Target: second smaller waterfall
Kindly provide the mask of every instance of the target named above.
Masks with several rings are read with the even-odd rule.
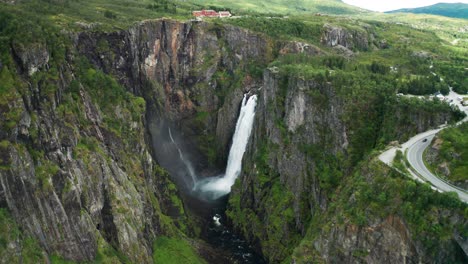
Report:
[[[180,160],[181,160],[185,167],[187,172],[189,175],[191,177],[193,186],[192,187],[194,188],[197,182],[197,177],[195,173],[195,171],[192,165],[184,156],[180,148],[179,148],[172,135],[171,130],[172,129],[168,128],[169,137],[170,137],[172,143],[174,144],[178,151]]]

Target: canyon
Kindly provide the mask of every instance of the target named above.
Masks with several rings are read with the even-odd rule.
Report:
[[[375,146],[379,133],[391,134],[394,140],[403,140],[412,133],[421,132],[444,123],[456,121],[457,117],[449,107],[434,114],[422,109],[396,103],[382,110],[383,95],[353,94],[330,80],[285,74],[269,63],[287,55],[322,56],[326,54],[364,52],[382,42],[369,30],[352,31],[324,23],[319,47],[296,41],[276,40],[266,35],[231,25],[208,22],[182,22],[169,19],[146,20],[125,30],[107,32],[88,30],[60,33],[57,43],[11,43],[11,63],[0,66],[18,74],[7,101],[0,104],[3,128],[0,133],[0,206],[8,209],[23,234],[37,241],[46,259],[54,255],[73,261],[90,261],[116,250],[115,262],[152,263],[154,250],[153,241],[162,235],[186,241],[208,262],[215,263],[227,255],[203,239],[203,226],[211,220],[194,205],[199,198],[191,192],[197,180],[224,174],[232,143],[239,146],[233,138],[244,95],[249,93],[256,103],[255,116],[251,116],[252,131],[237,162],[228,183],[223,183],[221,194],[213,197],[223,199],[223,224],[244,239],[261,258],[270,263],[307,263],[313,259],[331,262],[395,263],[467,260],[450,233],[443,240],[427,239],[397,207],[388,214],[365,210],[367,221],[360,221],[358,213],[346,211],[359,203],[362,192],[346,188],[346,181],[351,187],[357,177],[370,184],[388,186],[378,181],[385,177],[400,179],[395,172],[368,155]],[[441,203],[434,207],[433,225],[466,226],[466,221],[458,207]],[[366,97],[359,106],[369,110],[369,119],[381,118],[380,128],[368,132],[367,125],[354,122],[366,114],[349,107],[356,97]],[[1,258],[15,262],[25,242],[19,238],[9,242]],[[362,140],[370,140],[367,150],[358,147]],[[418,193],[424,186],[415,185],[413,192]]]

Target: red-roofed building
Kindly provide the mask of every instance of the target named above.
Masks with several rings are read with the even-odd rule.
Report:
[[[199,11],[194,11],[192,12],[193,16],[198,17],[230,17],[231,15],[229,11],[223,11],[219,12],[219,13],[213,10],[203,10]]]
[[[231,17],[231,13],[228,11],[220,11],[219,13],[219,17],[222,17],[220,18],[225,17]]]

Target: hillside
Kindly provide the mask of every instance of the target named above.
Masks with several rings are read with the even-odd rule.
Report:
[[[346,15],[364,13],[368,13],[369,11],[346,4],[339,0],[296,0],[292,1],[284,0],[274,0],[270,1],[264,0],[255,1],[247,0],[232,1],[228,0],[194,0],[193,2],[204,7],[227,8],[232,9],[233,12],[247,12],[270,13],[274,13],[287,15],[291,15],[301,13],[318,13],[342,15]]]
[[[468,4],[460,3],[439,3],[429,6],[422,7],[416,8],[408,8],[395,10],[386,12],[387,13],[407,13],[424,14],[428,14],[444,16],[448,17],[468,19]]]

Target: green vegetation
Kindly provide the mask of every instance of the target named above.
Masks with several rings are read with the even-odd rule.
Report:
[[[290,39],[298,39],[305,40],[311,43],[315,43],[320,40],[320,37],[323,24],[323,19],[318,18],[314,19],[312,18],[306,21],[302,19],[298,18],[285,19],[277,17],[267,18],[261,16],[245,17],[226,21],[227,23],[242,27],[244,27],[254,31],[267,33],[266,34],[273,38],[279,38],[287,40]]]
[[[98,244],[96,257],[93,262],[94,263],[104,264],[123,263],[131,263],[125,255],[118,251],[108,243],[107,243],[101,235],[98,235],[98,239],[97,244]]]
[[[81,262],[79,263],[107,264],[111,264],[130,263],[129,259],[121,253],[117,251],[111,246],[99,235],[97,243],[97,251],[96,258],[91,262]],[[72,264],[77,262],[69,261],[58,255],[51,255],[49,259],[52,264]]]
[[[192,4],[181,1],[180,2],[164,0],[118,0],[114,1],[104,0],[75,1],[71,0],[31,0],[29,1],[21,1],[14,5],[8,5],[4,3],[0,3],[0,8],[10,14],[5,16],[1,15],[0,17],[7,19],[12,16],[18,18],[27,16],[31,20],[23,23],[30,23],[31,28],[23,33],[19,28],[17,32],[23,37],[33,39],[37,28],[44,25],[42,23],[35,25],[35,21],[48,21],[60,27],[75,31],[89,30],[106,31],[120,29],[125,29],[136,23],[146,19],[153,19],[165,17],[170,17],[176,19],[186,19],[191,18],[191,10],[197,8]],[[34,33],[28,37],[27,32]]]
[[[180,238],[158,237],[155,241],[153,245],[153,260],[155,264],[164,263],[197,264],[207,263],[199,257],[190,245],[186,239]]]
[[[243,18],[210,20],[210,31],[222,35],[225,23],[263,33],[272,52],[261,61],[243,60],[239,66],[218,65],[213,80],[217,85],[214,93],[220,107],[232,93],[253,79],[260,80],[267,65],[278,68],[281,80],[275,104],[267,107],[276,114],[274,122],[282,139],[277,144],[261,142],[253,161],[247,161],[253,180],[249,183],[256,200],[233,193],[227,214],[234,222],[235,228],[246,234],[251,241],[259,239],[271,262],[288,261],[290,255],[312,261],[320,254],[306,246],[332,229],[331,223],[336,222],[338,227],[355,226],[364,227],[374,220],[398,216],[408,223],[411,235],[431,250],[450,239],[454,229],[466,235],[466,227],[453,226],[443,215],[447,212],[466,216],[467,210],[452,194],[436,194],[429,187],[412,181],[374,161],[376,149],[380,149],[393,140],[404,140],[422,128],[438,125],[431,122],[433,115],[444,116],[452,122],[464,116],[443,102],[395,96],[397,92],[425,95],[440,91],[447,94],[449,85],[459,92],[467,92],[468,34],[457,29],[466,26],[466,21],[411,15],[380,15],[354,8],[337,1],[263,1],[195,0],[195,4],[184,1],[154,0],[95,0],[83,1],[61,0],[29,0],[12,5],[1,2],[0,8],[0,127],[7,135],[0,142],[0,172],[11,170],[8,152],[12,147],[27,149],[33,158],[39,189],[45,192],[53,190],[52,178],[59,173],[59,167],[47,158],[41,145],[45,133],[41,119],[47,116],[61,124],[60,139],[67,139],[73,151],[73,158],[82,162],[89,175],[94,175],[100,164],[109,163],[118,157],[118,165],[130,178],[130,189],[143,194],[166,236],[154,239],[154,263],[203,263],[182,233],[198,232],[190,223],[176,187],[162,168],[146,168],[144,152],[144,117],[147,101],[134,95],[107,73],[76,53],[70,40],[71,34],[84,31],[105,32],[128,29],[143,20],[167,17],[179,20],[189,20],[193,9],[212,8],[218,10],[229,9]],[[318,88],[303,91],[317,108],[325,109],[331,100],[339,100],[340,117],[350,141],[345,153],[330,152],[331,130],[318,124],[319,144],[302,144],[299,150],[307,160],[307,172],[303,175],[305,188],[316,185],[323,204],[307,193],[298,198],[273,167],[273,154],[283,150],[281,145],[293,145],[297,135],[288,130],[284,120],[288,90],[300,80],[314,82]],[[41,262],[43,254],[37,242],[30,238],[19,239],[23,235],[5,209],[0,210],[0,256],[8,256],[9,243],[22,243],[23,262]],[[466,126],[444,132],[441,156],[450,162],[454,181],[466,179]],[[207,129],[218,112],[200,108],[191,123],[199,134],[197,143],[212,165],[220,161],[214,132]],[[335,49],[322,46],[321,39],[325,25],[333,25],[348,31],[350,35],[363,37],[362,42],[369,48],[356,48],[357,40],[351,40],[353,55],[345,56]],[[7,140],[15,130],[23,113],[24,104],[21,99],[34,97],[33,108],[42,111],[31,115],[30,137],[14,143]],[[97,263],[129,262],[127,255],[133,252],[119,252],[98,235]],[[30,76],[20,57],[30,52],[48,51],[49,59],[46,65]],[[315,44],[321,55],[285,54],[279,51],[290,40]],[[115,63],[117,56],[111,44],[103,37],[97,40],[96,51]],[[133,202],[114,197],[110,197],[116,214],[127,216]],[[203,72],[218,61],[220,55],[207,52],[206,61],[198,69]],[[65,179],[61,197],[73,189],[73,179]],[[351,253],[355,258],[365,258],[367,249],[358,249]],[[227,57],[233,55],[222,39],[217,39]],[[59,256],[51,256],[52,263],[67,263]],[[341,16],[310,15],[314,12],[337,14]],[[88,190],[83,190],[81,202],[85,204]],[[397,167],[403,171],[405,165],[400,162]],[[239,180],[233,189],[241,189]],[[147,186],[156,181],[160,186]],[[13,253],[11,262],[18,262]],[[89,118],[89,111],[97,115]],[[153,175],[144,174],[154,169]],[[128,224],[134,225],[129,215]]]
[[[393,140],[399,140],[400,142],[404,142],[412,136],[419,132],[417,125],[413,120],[418,119],[421,124],[425,123],[432,126],[441,125],[439,124],[431,124],[431,118],[437,115],[448,117],[448,122],[453,123],[464,118],[465,114],[458,109],[450,106],[445,102],[437,100],[432,100],[401,97],[387,101],[387,103],[383,126],[380,129],[380,138],[377,143],[381,146]]]
[[[403,141],[418,132],[418,126],[415,122],[427,123],[435,115],[448,116],[451,122],[457,121],[464,117],[464,113],[450,107],[447,103],[436,100],[400,97],[395,96],[396,88],[401,82],[399,78],[402,74],[397,72],[391,73],[387,65],[374,61],[369,64],[357,60],[345,61],[342,57],[334,56],[310,57],[303,55],[288,55],[279,58],[270,65],[278,68],[286,83],[281,85],[282,89],[276,99],[277,109],[283,109],[286,92],[289,82],[298,79],[312,80],[324,89],[330,84],[336,91],[344,106],[344,114],[342,118],[353,135],[350,140],[350,145],[348,149],[351,164],[356,164],[363,158],[365,154],[376,148],[380,148],[393,140]],[[327,104],[327,97],[316,90],[306,91],[318,105]],[[408,65],[407,70],[415,70],[414,66]],[[288,134],[282,133],[284,138]]]
[[[339,155],[333,155],[329,154],[323,146],[315,145],[303,145],[299,148],[307,155],[307,157],[314,161],[315,172],[318,176],[320,188],[321,188],[326,192],[333,192],[339,185],[343,178],[343,162],[344,158]]]
[[[379,36],[388,41],[390,48],[398,46],[400,50],[404,51],[409,48],[415,51],[431,51],[434,63],[434,67],[433,71],[437,73],[449,83],[450,83],[453,77],[459,83],[466,76],[465,65],[467,64],[468,32],[461,30],[466,24],[466,20],[437,16],[417,14],[395,14],[381,15],[376,13],[372,13],[365,16],[357,16],[356,18],[362,19],[367,22],[378,26],[377,31]],[[405,60],[411,57],[401,54],[398,60]],[[452,77],[452,72],[456,75]],[[444,55],[441,57],[436,55]],[[428,63],[424,66],[428,67]]]
[[[356,224],[361,226],[366,225],[370,215],[374,216],[378,216],[382,219],[392,215],[400,215],[408,222],[415,238],[423,242],[428,249],[435,248],[440,241],[445,241],[451,238],[453,228],[467,228],[465,227],[455,227],[449,224],[448,219],[441,219],[434,221],[434,217],[441,213],[441,210],[453,210],[463,215],[466,207],[458,198],[454,197],[449,193],[440,194],[432,191],[428,185],[415,182],[404,176],[387,168],[377,160],[367,159],[357,169],[351,178],[347,179],[345,184],[342,185],[341,195],[331,207],[344,211],[344,216],[350,219]],[[347,199],[353,195],[354,194],[355,199]],[[343,224],[343,220],[337,220]]]
[[[54,186],[53,178],[60,172],[56,161],[51,160],[43,146],[48,129],[37,124],[56,122],[54,126],[62,143],[67,141],[73,152],[73,158],[84,165],[84,175],[96,185],[99,179],[95,176],[101,165],[117,161],[119,167],[131,178],[121,184],[131,190],[147,193],[146,197],[153,206],[161,227],[166,234],[173,236],[189,232],[184,208],[175,188],[170,188],[164,193],[153,190],[154,186],[147,186],[145,173],[152,170],[144,167],[148,159],[144,147],[144,129],[143,120],[146,109],[146,100],[130,93],[111,76],[98,69],[86,59],[75,53],[70,41],[69,31],[112,31],[127,28],[146,18],[159,18],[169,14],[185,19],[189,17],[189,11],[183,11],[184,4],[176,6],[166,1],[100,1],[59,1],[34,0],[19,2],[15,5],[0,3],[0,111],[0,124],[2,132],[0,143],[0,170],[10,171],[10,149],[16,148],[22,157],[28,152],[33,158],[37,182],[36,190],[47,194],[54,190],[63,200],[76,183],[76,178],[64,178],[64,186]],[[98,252],[93,263],[130,263],[128,255],[138,255],[133,252],[120,252],[106,242],[98,233]],[[26,98],[34,102],[33,109],[28,109],[31,119],[29,130],[30,139],[22,139],[14,143],[4,139],[5,134],[15,130],[25,107],[21,100]],[[23,250],[23,263],[39,263],[45,261],[46,256],[34,240],[27,238],[23,240],[15,239]],[[126,221],[136,230],[142,230],[126,212],[136,199],[119,199],[111,194],[114,213],[124,215]],[[30,74],[18,57],[29,56],[36,57],[44,51],[49,56],[47,65]],[[151,181],[172,185],[167,174],[156,170]],[[111,57],[115,56],[104,38],[98,41],[97,50]],[[82,203],[86,206],[90,190],[82,184]],[[52,253],[50,260],[54,263],[68,263],[60,256]],[[2,260],[9,256],[2,253]],[[11,263],[21,262],[12,258]],[[16,248],[13,257],[18,258]],[[82,207],[82,214],[88,214]],[[6,231],[1,234],[11,233]]]
[[[15,99],[14,94],[15,96],[14,89],[17,84],[13,76],[8,67],[9,66],[6,66],[0,69],[0,92],[1,94],[5,94],[6,96],[1,98],[0,104],[3,106],[7,105],[12,99]]]
[[[402,191],[402,187],[416,183],[372,160],[376,149],[381,149],[391,141],[398,140],[402,142],[418,132],[422,125],[427,128],[438,124],[433,123],[434,116],[445,117],[452,123],[463,118],[464,114],[441,101],[395,95],[405,87],[412,90],[407,92],[425,94],[448,88],[448,83],[430,76],[431,59],[414,56],[413,51],[423,47],[406,46],[399,43],[396,37],[402,28],[375,23],[379,34],[394,38],[393,48],[361,53],[349,58],[334,54],[333,50],[322,48],[329,54],[320,56],[309,56],[302,54],[279,55],[269,66],[279,72],[278,87],[274,103],[267,106],[269,113],[274,115],[276,127],[282,139],[281,146],[263,142],[257,144],[255,160],[244,165],[252,170],[243,173],[251,182],[243,182],[242,186],[252,186],[255,203],[235,192],[231,195],[227,214],[234,222],[234,226],[252,241],[261,240],[263,252],[272,262],[286,260],[292,253],[294,258],[314,259],[315,249],[306,245],[313,245],[319,234],[327,235],[331,228],[330,223],[335,219],[343,227],[351,224],[362,227],[368,225],[369,219],[384,219],[398,213],[398,208],[410,207],[401,217],[410,221],[415,240],[420,241],[428,248],[435,248],[435,241],[450,241],[449,230],[457,229],[444,218],[439,226],[433,228],[431,220],[420,220],[425,217],[434,218],[436,210],[454,210],[463,213],[463,205],[450,194],[429,198],[434,193],[426,186],[418,185],[406,193]],[[289,132],[284,121],[288,91],[302,81],[313,83],[301,89],[313,104],[317,115],[327,111],[331,100],[339,100],[337,107],[343,107],[343,113],[337,114],[346,125],[349,144],[345,153],[331,153],[330,136],[334,132],[314,122],[314,129],[320,139],[317,144],[305,144],[307,136],[299,129],[294,133]],[[288,146],[298,144],[299,150],[306,155],[308,172],[296,178],[304,177],[304,186],[313,182],[319,185],[321,193],[326,193],[332,204],[323,215],[311,217],[309,206],[318,207],[317,201],[308,195],[293,200],[290,195],[290,187],[281,181],[278,172],[271,168],[270,158],[282,152],[282,158],[288,159]],[[301,34],[301,30],[282,31],[278,21],[255,17],[235,20],[234,24],[264,32],[274,38],[299,40],[309,37],[313,40],[310,34]],[[403,27],[404,33],[416,46],[418,36],[434,45],[438,37],[429,32],[416,32],[412,29]],[[310,236],[306,236],[301,243],[300,232],[293,225],[299,221],[309,227]],[[433,65],[434,71],[440,72],[441,65],[453,59],[440,57]],[[291,214],[284,208],[298,203],[302,213]],[[291,19],[284,22],[287,27],[295,24],[304,25],[310,22]],[[352,253],[357,258],[364,258],[366,251],[360,249]],[[322,26],[319,21],[311,31],[318,35]],[[280,227],[274,224],[277,219],[287,219]],[[390,174],[397,180],[387,183]],[[418,195],[423,197],[423,201],[415,201]],[[261,208],[244,204],[261,204]],[[241,188],[238,181],[233,190]],[[277,195],[283,197],[281,202],[276,199]],[[270,208],[270,204],[276,204],[276,208]],[[399,166],[404,173],[404,164]],[[448,50],[442,50],[443,54],[447,54]],[[373,167],[360,170],[365,166]],[[417,212],[411,215],[411,209]],[[424,221],[420,227],[418,221]],[[286,246],[282,241],[289,241]]]
[[[57,255],[53,255],[51,256],[50,257],[50,262],[53,264],[73,264],[76,262],[70,261],[68,261]]]
[[[398,169],[400,173],[404,173],[405,175],[409,176],[407,168],[407,162],[406,158],[401,150],[397,150],[396,153],[394,160],[392,165],[397,169]]]
[[[230,218],[234,220],[234,228],[240,231],[251,240],[259,238],[263,241],[262,248],[264,254],[269,258],[270,262],[274,263],[278,262],[291,255],[295,245],[300,241],[300,232],[297,228],[295,222],[295,215],[293,208],[294,195],[281,183],[278,172],[274,171],[269,164],[269,155],[279,149],[273,143],[262,142],[257,152],[257,155],[254,161],[248,161],[248,168],[254,163],[256,167],[255,172],[251,172],[254,180],[250,184],[254,190],[255,195],[261,198],[262,208],[252,208],[246,205],[246,200],[236,193],[232,193],[229,202],[228,209],[226,213]],[[236,181],[235,185],[232,189],[238,189],[240,181]]]
[[[439,77],[435,76],[429,77],[422,77],[418,76],[406,81],[401,82],[398,90],[400,93],[416,95],[422,95],[433,94],[437,92],[440,92],[446,96],[449,92],[449,86],[441,82]]]
[[[438,135],[434,144],[437,144],[438,151],[436,150],[430,150],[435,152],[435,159],[431,160],[431,164],[437,174],[445,178],[456,185],[462,186],[466,189],[468,178],[468,123],[464,123],[459,126],[448,128],[441,131]],[[448,167],[450,173],[446,174],[442,170],[440,166],[445,163]],[[426,160],[428,160],[427,155],[428,155],[426,150]]]
[[[8,150],[11,144],[8,140],[4,140],[0,141],[0,153],[3,153],[1,154],[0,155],[0,170],[8,170],[10,167],[10,162],[11,164],[10,158],[8,155]]]
[[[97,250],[96,257],[93,261],[81,262],[79,263],[86,264],[114,264],[127,263],[131,263],[126,256],[120,252],[116,250],[110,245],[100,236],[98,238],[98,246]],[[49,257],[52,264],[72,264],[78,262],[73,261],[69,261],[57,255],[53,255]]]
[[[48,192],[52,191],[53,186],[52,185],[52,177],[56,175],[59,171],[59,167],[51,162],[47,160],[42,160],[39,166],[36,166],[35,173],[36,171],[36,177],[38,180],[43,192]]]
[[[374,34],[388,41],[390,48],[369,52],[363,52],[350,59],[332,55],[317,57],[293,54],[280,56],[270,65],[278,68],[282,77],[273,111],[280,117],[277,127],[286,146],[292,137],[287,132],[283,121],[286,93],[289,86],[294,86],[294,79],[315,81],[322,89],[327,89],[328,85],[336,89],[345,109],[343,118],[347,124],[350,143],[347,158],[330,155],[319,145],[301,145],[301,150],[314,162],[313,169],[322,190],[330,194],[332,203],[329,211],[309,221],[309,233],[294,250],[293,257],[297,259],[320,259],[311,247],[319,233],[326,235],[331,228],[330,224],[336,217],[339,224],[346,227],[350,221],[357,226],[367,226],[369,219],[381,219],[398,213],[399,208],[406,208],[400,216],[411,224],[410,229],[415,240],[420,241],[428,248],[435,248],[439,242],[449,243],[451,231],[456,228],[466,233],[465,227],[452,226],[446,218],[434,221],[443,210],[453,210],[462,215],[465,207],[451,194],[434,194],[427,186],[416,183],[398,173],[390,171],[369,158],[373,151],[396,139],[402,142],[419,131],[415,120],[424,124],[429,124],[434,115],[451,116],[452,121],[459,120],[465,115],[441,101],[394,96],[398,92],[421,94],[431,94],[438,90],[447,94],[449,85],[460,81],[461,71],[458,77],[449,75],[450,65],[461,68],[467,57],[453,52],[450,46],[435,50],[440,40],[430,31],[415,30],[404,26],[372,22]],[[265,225],[263,215],[273,218],[283,214],[273,212],[257,212],[242,206],[245,202],[237,193],[230,199],[230,218],[234,219],[237,228],[281,249],[280,241],[285,241],[278,234],[278,230],[267,233],[278,235],[269,237],[257,232],[259,226]],[[277,20],[289,26],[295,23],[299,25],[314,24],[310,33],[302,34],[302,30],[281,31],[281,26],[275,26],[275,19],[248,18],[236,20],[234,24],[263,32],[275,38],[302,40],[318,44],[313,32],[319,34],[323,21],[300,20],[293,18],[287,21]],[[258,190],[267,190],[273,174],[267,173],[269,153],[277,153],[276,148],[260,145],[256,167],[259,172],[255,177],[264,186]],[[327,104],[327,97],[317,90],[306,91],[316,104]],[[414,51],[428,49],[433,52],[444,55],[435,59],[413,56]],[[368,161],[372,168],[356,170],[350,177],[345,168],[367,166]],[[285,251],[264,252],[271,258],[279,257]],[[353,257],[362,258],[366,253],[364,249],[353,252]],[[315,203],[307,198],[301,198],[301,204]],[[402,34],[406,39],[406,43],[401,42]],[[400,163],[400,169],[404,172],[404,165]],[[289,191],[283,189],[282,196]],[[424,38],[424,44],[417,43]],[[434,76],[431,71],[436,72],[438,76]],[[291,239],[291,244],[298,241]]]
[[[39,245],[39,242],[32,238],[24,235],[11,215],[5,208],[0,208],[0,256],[2,256],[2,261],[9,263],[20,263],[21,261],[24,263],[42,263],[45,259],[45,253]]]
[[[468,19],[468,4],[460,3],[440,3],[429,6],[414,8],[400,9],[388,12],[389,13],[405,13],[426,14],[439,15],[443,16]]]
[[[146,109],[146,104],[143,98],[135,96],[129,92],[126,91],[124,87],[117,83],[115,79],[99,70],[94,69],[86,59],[82,58],[79,73],[78,79],[84,86],[93,100],[98,104],[105,115],[104,120],[108,122],[109,129],[111,129],[120,136],[124,129],[128,129],[112,121],[115,117],[115,109],[117,105],[125,109],[127,108],[131,111],[128,113],[122,113],[122,115],[128,115],[134,121],[139,121]],[[78,93],[79,91],[74,90],[73,93]]]
[[[466,60],[454,60],[453,62],[449,62],[441,63],[439,66],[442,76],[450,76],[447,82],[453,89],[456,92],[460,94],[468,94],[468,83],[467,70],[462,63],[466,63]]]
[[[277,178],[269,181],[262,191],[262,204],[265,204],[265,208],[260,209],[260,212],[256,212],[250,208],[244,206],[239,195],[232,195],[229,201],[229,209],[226,213],[231,219],[235,219],[234,226],[236,230],[240,231],[250,239],[260,238],[264,242],[263,247],[263,253],[267,255],[271,262],[276,262],[289,256],[294,248],[295,244],[300,241],[300,233],[295,229],[294,213],[292,207],[292,194],[282,187]],[[270,189],[266,186],[273,184]]]
[[[0,69],[0,94],[2,94],[0,101],[0,113],[1,115],[0,120],[1,124],[0,128],[9,131],[13,129],[18,123],[20,119],[22,112],[20,108],[13,102],[17,101],[20,97],[20,95],[15,88],[19,84],[16,79],[10,71],[8,66],[4,66],[4,67]],[[1,44],[1,40],[0,38],[0,46]]]
[[[403,219],[411,231],[411,236],[428,249],[428,253],[435,256],[438,248],[445,244],[449,244],[454,230],[461,233],[468,232],[467,226],[451,224],[447,217],[441,217],[449,210],[462,218],[467,216],[467,206],[451,193],[440,193],[432,191],[428,185],[416,182],[389,168],[373,156],[363,161],[350,176],[344,179],[331,197],[331,202],[327,209],[315,215],[314,219],[310,222],[306,236],[293,253],[294,258],[299,262],[313,255],[314,249],[311,242],[328,236],[331,230],[343,230],[352,226],[365,227],[372,223],[368,221],[384,221],[390,218]],[[362,253],[366,253],[367,249],[361,249],[352,253],[356,257],[362,257]]]
[[[337,14],[346,14],[367,13],[368,11],[352,6],[345,4],[341,1],[337,0],[317,0],[313,1],[305,0],[290,1],[286,0],[271,0],[273,1],[261,0],[257,1],[241,0],[235,2],[227,0],[194,0],[193,2],[200,5],[200,7],[218,9],[218,10],[225,9],[232,10],[235,14],[240,13],[246,13],[250,12],[255,13],[260,12],[260,13],[289,15],[299,13],[314,13]]]

